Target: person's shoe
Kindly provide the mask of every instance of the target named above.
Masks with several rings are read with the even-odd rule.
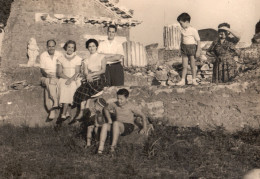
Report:
[[[46,122],[50,122],[54,120],[54,118],[47,117]]]
[[[102,150],[98,150],[97,154],[100,155],[104,154],[103,153],[103,151]]]
[[[197,79],[193,79],[192,81],[192,85],[196,86],[199,85],[196,80]]]
[[[185,80],[181,80],[181,81],[175,84],[178,86],[184,86],[185,84]]]
[[[116,154],[116,151],[114,146],[111,146],[110,150],[110,154],[113,158]]]

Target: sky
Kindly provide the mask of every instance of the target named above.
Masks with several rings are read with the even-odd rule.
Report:
[[[134,10],[134,19],[142,21],[142,24],[130,29],[130,40],[142,43],[146,45],[158,42],[161,47],[163,43],[163,26],[177,23],[177,18],[179,14],[186,12],[190,14],[191,18],[191,25],[197,29],[201,29],[212,28],[217,30],[217,25],[223,22],[228,22],[235,31],[239,32],[242,42],[250,42],[255,32],[255,25],[260,19],[260,0],[120,0],[118,5]]]

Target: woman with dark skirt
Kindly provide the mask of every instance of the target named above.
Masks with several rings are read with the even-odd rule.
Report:
[[[207,55],[213,57],[215,57],[215,61],[213,63],[213,71],[212,82],[215,83],[224,83],[232,81],[236,76],[238,72],[237,71],[237,66],[236,62],[234,58],[236,56],[238,56],[238,53],[235,47],[235,46],[239,40],[239,36],[236,34],[230,29],[230,25],[226,23],[221,23],[218,28],[218,32],[219,38],[211,44],[207,51]],[[230,33],[235,37],[229,37]]]
[[[86,47],[89,51],[90,52],[90,56],[83,60],[82,65],[83,72],[84,76],[81,86],[77,89],[74,95],[74,104],[78,107],[78,111],[74,119],[75,122],[83,117],[83,112],[85,108],[88,98],[89,100],[92,96],[96,95],[101,92],[106,85],[105,71],[106,69],[106,60],[104,55],[98,53],[97,50],[99,44],[98,44],[97,40],[93,39],[89,39],[86,43]]]

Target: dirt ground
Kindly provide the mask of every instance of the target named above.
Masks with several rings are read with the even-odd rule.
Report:
[[[260,80],[259,69],[248,72],[233,83],[216,85],[214,84],[195,86],[188,85],[184,87],[160,86],[131,86],[125,87],[130,90],[130,100],[140,106],[149,118],[153,120],[159,119],[166,122],[170,125],[175,126],[193,127],[198,126],[202,129],[211,129],[221,125],[229,131],[235,131],[240,130],[247,126],[256,128],[260,127]],[[14,68],[16,69],[3,70],[6,84],[11,84],[17,81],[26,80],[28,86],[17,90],[10,89],[7,91],[0,93],[0,102],[1,122],[16,125],[42,126],[51,125],[45,121],[48,115],[44,107],[43,96],[44,92],[39,82],[40,76],[39,68]],[[116,98],[116,92],[117,88],[113,87],[105,90],[103,96],[106,100],[110,101]],[[245,76],[249,77],[250,80],[246,80]]]
[[[85,135],[82,126],[69,126],[65,124],[60,130],[55,130],[56,121],[46,122],[47,113],[44,107],[43,96],[43,89],[39,84],[40,73],[38,68],[16,68],[2,70],[2,74],[5,78],[5,82],[8,86],[17,81],[26,80],[27,86],[18,90],[10,89],[0,93],[0,117],[1,121],[0,132],[0,162],[2,166],[0,170],[0,177],[7,178],[23,177],[28,178],[42,177],[47,178],[84,178],[88,177],[101,178],[211,178],[239,178],[250,169],[259,168],[260,158],[259,154],[260,138],[259,126],[260,122],[259,98],[260,94],[260,69],[249,71],[232,83],[223,85],[217,85],[211,84],[207,85],[178,87],[148,86],[125,86],[131,93],[130,100],[140,106],[153,124],[155,129],[148,138],[136,133],[120,140],[117,155],[113,157],[108,152],[109,147],[107,142],[104,156],[98,156],[96,152],[98,143],[94,143],[91,148],[85,149]],[[109,101],[115,100],[117,88],[112,87],[105,90],[103,97]]]

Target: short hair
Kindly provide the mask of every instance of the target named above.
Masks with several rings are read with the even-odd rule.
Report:
[[[181,21],[186,22],[186,21],[190,22],[191,18],[189,14],[187,13],[183,13],[181,14],[177,17],[177,21],[180,22]]]
[[[225,27],[226,27],[230,28],[230,24],[226,23],[222,23],[218,25],[218,28]]]
[[[115,30],[115,32],[117,32],[117,28],[116,25],[110,24],[112,25],[109,25],[107,30],[109,30],[109,28],[114,28]]]
[[[129,96],[129,91],[127,89],[123,88],[124,89],[120,89],[117,91],[117,95],[124,95],[127,99]]]
[[[63,47],[64,50],[67,51],[67,48],[68,44],[74,44],[74,53],[76,50],[76,42],[72,40],[68,40]]]
[[[95,43],[96,47],[100,46],[99,45],[98,41],[95,39],[91,39],[87,40],[85,44],[86,48],[88,48],[90,43]]]
[[[54,42],[54,43],[56,47],[56,41],[53,39],[49,39],[46,44],[47,47],[49,43],[50,42]]]

